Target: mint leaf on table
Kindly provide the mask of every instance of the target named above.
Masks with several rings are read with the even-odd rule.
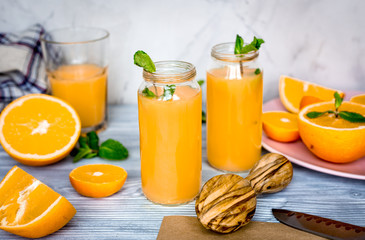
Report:
[[[91,153],[92,153],[92,150],[89,148],[80,148],[78,152],[74,158],[73,161],[75,163],[79,161],[86,156]]]
[[[176,89],[176,85],[167,85],[165,86],[164,87],[164,92],[162,96],[163,96],[163,100],[167,101],[172,99],[174,93]]]
[[[152,73],[156,71],[156,68],[154,63],[147,53],[143,52],[145,51],[138,50],[134,55],[134,64],[141,67],[146,71]]]
[[[87,134],[89,146],[90,148],[94,150],[98,150],[99,148],[99,138],[95,131],[92,131],[88,133]]]
[[[145,88],[142,92],[145,96],[150,97],[155,97],[156,96],[155,93],[148,89],[150,88],[146,87]]]
[[[253,41],[250,44],[244,45],[244,41],[242,37],[240,37],[237,33],[235,45],[234,54],[245,54],[250,52],[259,50],[259,49],[264,42],[264,40],[259,38],[254,37]]]
[[[84,148],[88,149],[89,148],[88,141],[88,137],[86,136],[87,137],[80,136],[78,142],[80,146],[80,148]]]
[[[74,157],[73,162],[75,163],[83,159],[88,159],[93,158],[98,156],[102,158],[116,160],[120,160],[124,159],[128,157],[128,150],[119,142],[113,139],[109,139],[104,142],[99,146],[99,138],[96,132],[93,131],[86,134],[86,136],[80,136],[78,141],[80,147],[79,149],[75,148],[71,151],[70,155]]]
[[[108,139],[100,145],[99,152],[99,156],[102,158],[113,160],[120,160],[124,159],[128,157],[128,151],[121,143],[117,141],[112,139]]]
[[[339,111],[339,116],[344,119],[350,122],[355,123],[364,123],[365,121],[365,117],[362,115],[358,113],[345,111],[341,111],[340,113]]]

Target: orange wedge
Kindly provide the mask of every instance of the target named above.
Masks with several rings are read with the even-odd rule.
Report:
[[[70,172],[69,176],[71,184],[78,193],[84,196],[97,198],[106,197],[111,195],[119,191],[122,187],[127,177],[127,172],[122,168],[114,165],[108,164],[90,164],[82,166],[76,168]]]
[[[313,96],[303,96],[300,102],[300,106],[299,108],[300,110],[304,108],[306,106],[316,103],[320,102],[324,102],[325,101],[321,99]]]
[[[297,119],[297,115],[292,113],[276,111],[268,112],[263,113],[263,129],[266,135],[270,138],[277,141],[284,142],[290,142],[295,141],[299,139],[299,135]]]
[[[60,160],[69,154],[77,142],[81,129],[81,125],[80,120],[76,112],[69,104],[58,98],[43,94],[32,94],[21,97],[9,104],[3,111],[0,116],[0,142],[6,152],[17,161],[26,165],[39,166],[50,164]]]
[[[300,102],[303,96],[311,96],[316,97],[325,101],[332,100],[335,92],[337,91],[342,98],[344,95],[344,93],[338,90],[328,88],[312,83],[293,78],[286,76],[281,76],[279,83],[279,93],[281,101],[287,110],[294,113],[298,113],[300,108]]]
[[[365,105],[365,94],[360,94],[362,95],[357,95],[352,97],[350,100],[352,102],[353,102]]]
[[[334,101],[330,102],[325,102],[309,105],[301,110],[298,116],[298,124],[300,136],[307,148],[318,157],[331,162],[340,163],[352,162],[364,156],[365,156],[365,123],[353,123],[339,117],[337,118],[332,114],[326,114],[316,118],[310,119],[305,115],[309,112],[316,111],[321,112],[329,110],[334,110]],[[338,111],[347,111],[359,113],[365,116],[365,105],[363,105],[351,102],[343,102]]]
[[[50,234],[58,230],[68,223],[76,213],[76,210],[68,200],[44,184],[16,166],[14,166],[6,175],[0,184],[0,229],[23,237],[32,238],[39,238]]]

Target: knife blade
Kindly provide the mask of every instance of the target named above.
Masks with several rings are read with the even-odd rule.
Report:
[[[309,214],[281,209],[272,209],[273,214],[277,220],[284,224],[294,228],[314,234],[323,237],[335,240],[365,240],[365,227],[362,227],[338,221]]]

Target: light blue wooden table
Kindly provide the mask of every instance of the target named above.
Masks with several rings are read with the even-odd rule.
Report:
[[[168,207],[153,204],[146,199],[141,191],[137,105],[124,105],[122,106],[109,106],[109,125],[106,131],[100,134],[101,141],[110,138],[119,140],[128,148],[130,155],[128,159],[123,161],[110,161],[98,159],[83,160],[76,164],[72,163],[72,158],[67,158],[53,165],[42,167],[30,167],[19,164],[10,157],[1,149],[0,154],[0,179],[16,164],[67,198],[77,210],[75,217],[62,229],[43,239],[83,239],[87,240],[98,239],[156,239],[163,216],[172,215],[178,215],[195,216],[194,202],[185,205],[174,207]],[[294,164],[294,176],[290,185],[280,193],[258,196],[257,209],[253,220],[258,221],[276,222],[271,213],[271,208],[282,208],[314,214],[358,225],[365,226],[365,181],[343,178],[317,172],[298,166]],[[76,193],[70,184],[68,177],[69,172],[77,166],[93,163],[111,163],[125,168],[128,173],[128,177],[121,191],[110,197],[101,199],[86,198]],[[205,127],[203,127],[203,155],[202,168],[203,184],[212,177],[222,173],[210,167],[207,162],[205,150]],[[0,240],[23,239],[6,232],[0,231]]]

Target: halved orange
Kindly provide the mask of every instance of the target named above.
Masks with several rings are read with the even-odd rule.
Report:
[[[32,176],[16,166],[14,166],[3,179],[0,184],[0,229],[23,237],[32,238],[39,238],[50,234],[58,230],[68,223],[76,213],[75,209],[69,201],[65,198]]]
[[[70,172],[69,176],[71,184],[78,193],[84,196],[97,198],[106,197],[111,195],[119,191],[122,187],[127,177],[127,172],[121,167],[109,164],[91,164],[82,166],[76,168]]]
[[[325,101],[317,97],[311,96],[303,96],[300,102],[300,106],[299,108],[300,110],[306,106],[308,106],[308,105],[320,102],[324,102]]]
[[[323,102],[310,105],[302,109],[298,115],[298,124],[300,136],[307,148],[318,157],[331,162],[340,163],[352,162],[364,156],[365,156],[365,123],[353,123],[339,117],[335,117],[334,114],[325,114],[319,117],[311,119],[305,115],[309,112],[316,111],[321,112],[329,110],[335,111],[334,102],[332,101],[330,102]],[[338,111],[347,111],[354,112],[365,115],[365,105],[363,105],[351,102],[343,102]]]
[[[287,110],[294,113],[298,113],[300,106],[300,102],[303,96],[313,96],[321,99],[325,101],[333,100],[336,90],[342,98],[345,94],[341,91],[324,87],[317,84],[286,76],[282,75],[279,82],[279,93],[281,101]]]
[[[354,96],[349,100],[352,102],[353,102],[365,105],[365,94],[361,94],[359,95]]]
[[[60,160],[69,154],[77,142],[81,129],[81,125],[80,120],[75,110],[66,102],[58,98],[43,94],[30,94],[17,99],[8,105],[3,111],[0,116],[0,142],[6,152],[17,161],[26,165],[39,166],[50,164]]]
[[[290,142],[295,141],[299,139],[299,133],[298,128],[297,115],[288,112],[278,111],[273,111],[269,112],[263,112],[263,129],[266,135],[270,138],[277,141],[284,142]]]

